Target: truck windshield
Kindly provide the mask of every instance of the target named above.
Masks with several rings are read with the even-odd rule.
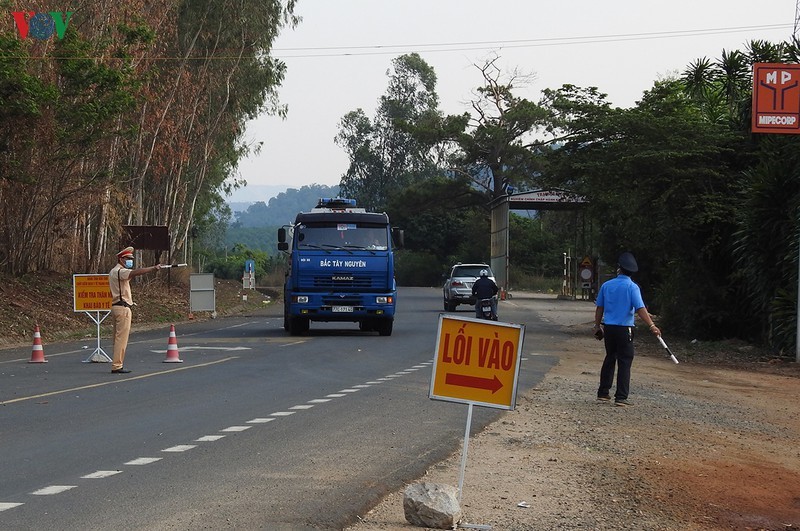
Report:
[[[388,250],[388,232],[386,226],[374,226],[343,223],[329,223],[327,224],[311,225],[301,224],[295,229],[296,241],[295,248],[300,249],[333,249],[337,248],[346,249]]]

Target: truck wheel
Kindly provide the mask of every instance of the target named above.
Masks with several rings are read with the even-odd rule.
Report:
[[[309,323],[308,319],[299,317],[288,317],[288,330],[291,335],[301,335],[309,330]]]
[[[380,336],[389,336],[392,334],[393,324],[393,319],[386,319],[379,322],[376,327],[378,332]]]

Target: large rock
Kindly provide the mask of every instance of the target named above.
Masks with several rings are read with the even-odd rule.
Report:
[[[405,489],[403,505],[405,517],[408,522],[416,526],[440,529],[453,529],[461,517],[461,511],[458,500],[458,490],[454,486],[432,483],[419,483],[410,485]]]

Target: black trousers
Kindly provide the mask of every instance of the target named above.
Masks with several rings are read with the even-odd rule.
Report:
[[[608,396],[614,381],[615,368],[617,375],[617,382],[614,396],[615,400],[623,400],[628,398],[630,386],[630,376],[634,353],[633,339],[634,335],[634,328],[625,326],[604,325],[604,342],[606,354],[601,370],[600,381],[598,396]]]

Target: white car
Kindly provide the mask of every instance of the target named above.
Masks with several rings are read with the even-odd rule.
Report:
[[[476,302],[475,298],[472,294],[472,287],[474,283],[480,275],[480,270],[487,269],[490,280],[495,281],[493,271],[489,265],[480,263],[466,264],[458,263],[453,266],[447,279],[443,287],[443,302],[445,311],[454,311],[459,304],[469,304],[474,306]]]

